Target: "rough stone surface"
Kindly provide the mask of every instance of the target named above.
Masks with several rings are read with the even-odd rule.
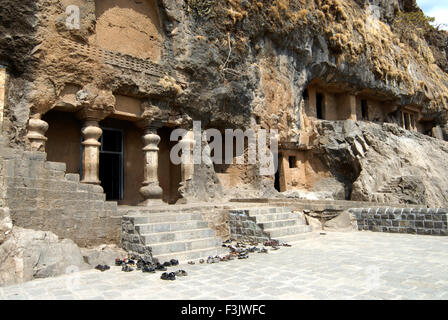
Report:
[[[371,123],[349,121],[331,122],[325,121],[320,124],[318,129],[320,134],[316,141],[319,156],[328,166],[334,175],[345,182],[347,188],[351,190],[351,200],[368,201],[386,203],[422,204],[432,207],[443,207],[448,201],[448,181],[445,174],[448,170],[446,159],[448,155],[448,148],[445,142],[387,124],[380,125]],[[390,193],[381,193],[381,188],[399,176],[398,188]]]
[[[57,236],[50,232],[37,231],[15,227],[14,228],[4,243],[0,245],[0,285],[4,286],[32,280],[38,278],[44,278],[58,276],[63,274],[85,270],[89,268],[84,262],[81,252],[74,242],[68,239],[60,240]]]
[[[357,231],[357,227],[356,220],[352,216],[349,211],[344,211],[337,217],[326,222],[325,225],[325,231],[346,232],[350,232]]]
[[[0,245],[5,241],[9,234],[12,230],[13,226],[10,216],[9,212],[9,208],[0,208]]]
[[[98,265],[110,265],[108,266],[114,265],[115,259],[118,258],[123,259],[128,257],[128,253],[115,245],[102,245],[92,248],[81,248],[81,252],[83,256],[85,262],[89,264],[90,266],[94,267]]]
[[[317,218],[309,216],[310,215],[305,215],[307,222],[307,224],[311,226],[313,231],[314,231],[318,232],[323,230],[322,226],[322,222]]]

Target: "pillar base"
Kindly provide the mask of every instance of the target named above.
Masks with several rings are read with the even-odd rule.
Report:
[[[138,204],[139,207],[151,207],[159,205],[168,205],[161,199],[148,199]]]
[[[144,183],[144,186],[139,190],[141,195],[145,200],[141,205],[147,206],[159,203],[159,205],[163,203],[162,199],[163,195],[163,189],[159,186],[158,182],[155,182],[151,183]]]

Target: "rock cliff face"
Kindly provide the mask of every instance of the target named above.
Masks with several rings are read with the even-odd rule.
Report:
[[[201,119],[203,127],[224,128],[254,128],[279,129],[280,143],[298,143],[302,130],[301,112],[305,87],[316,78],[354,91],[364,90],[402,106],[409,105],[421,106],[423,114],[433,117],[443,126],[446,122],[448,91],[448,76],[446,72],[446,33],[433,31],[425,37],[415,36],[408,42],[402,42],[391,26],[398,12],[409,12],[418,10],[414,0],[218,0],[169,0],[149,1],[145,12],[133,11],[134,1],[109,1],[111,6],[123,7],[126,18],[115,19],[93,0],[56,0],[18,1],[0,0],[2,8],[9,8],[1,15],[0,62],[11,70],[7,96],[4,129],[12,146],[26,147],[26,125],[30,114],[44,114],[56,106],[63,106],[75,112],[87,104],[114,109],[113,93],[137,98],[151,107],[149,114],[171,119],[178,125]],[[410,190],[415,185],[425,186],[425,192],[402,191],[409,197],[400,201],[422,201],[439,206],[447,200],[438,191],[445,190],[442,183],[430,183],[431,177],[442,176],[444,145],[415,135],[386,127],[353,125],[359,134],[345,137],[338,125],[324,124],[320,128],[319,146],[330,169],[346,187],[346,194],[353,198],[369,200],[380,188],[379,183],[385,181],[372,165],[382,157],[391,157],[388,164],[392,165],[397,176],[407,175],[399,184],[403,190]],[[152,60],[157,66],[122,69],[94,57],[103,53],[92,51],[95,46],[109,50],[122,50],[124,54]],[[247,172],[248,192],[260,196],[272,193],[273,180],[260,179]],[[80,7],[80,30],[67,30],[65,9],[70,3]],[[400,138],[415,143],[410,147],[430,153],[431,157],[406,158]],[[355,155],[333,141],[326,141],[333,134],[341,135],[342,141],[353,140]],[[217,185],[216,175],[206,172],[196,174],[203,185]],[[378,156],[357,158],[357,152],[369,146]],[[107,25],[117,30],[115,39],[108,40]],[[432,170],[414,172],[400,166],[418,167]],[[144,76],[137,68],[142,68],[158,77]],[[130,31],[122,34],[119,28],[127,26]],[[428,182],[418,183],[425,172]],[[129,45],[128,39],[135,39],[136,46]],[[436,156],[430,149],[433,145],[437,147]],[[203,193],[197,186],[193,193]],[[129,26],[129,21],[142,22]],[[145,40],[139,41],[142,33]]]
[[[322,122],[318,128],[320,135],[316,142],[316,152],[336,177],[346,185],[352,200],[369,201],[388,203],[425,204],[431,207],[444,207],[448,201],[448,181],[445,173],[448,168],[445,160],[448,155],[448,146],[445,142],[386,124],[381,125],[363,122],[344,121],[346,122]]]

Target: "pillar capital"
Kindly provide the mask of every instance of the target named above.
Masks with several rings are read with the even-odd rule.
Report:
[[[154,133],[156,133],[158,129],[160,129],[163,125],[162,121],[153,119],[154,118],[145,117],[136,123],[136,126],[141,129],[145,131],[145,133],[149,132]]]
[[[91,107],[84,107],[84,108],[80,110],[76,113],[76,117],[81,120],[85,122],[86,125],[93,124],[97,123],[104,119],[112,113],[108,111],[103,109],[99,109]]]
[[[33,151],[45,152],[45,145],[48,138],[45,137],[45,133],[46,133],[49,127],[48,123],[42,120],[41,119],[41,114],[37,113],[31,116],[28,122],[28,132],[26,136],[30,143],[30,150]]]

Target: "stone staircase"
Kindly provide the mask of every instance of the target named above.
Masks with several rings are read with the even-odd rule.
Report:
[[[216,237],[215,232],[209,228],[208,223],[202,219],[201,213],[197,212],[164,212],[154,213],[149,209],[139,208],[137,207],[133,209],[119,209],[123,214],[122,246],[125,250],[141,254],[145,254],[149,248],[152,253],[153,257],[162,262],[172,259],[176,259],[180,261],[186,261],[224,254],[229,251],[222,247],[222,239]]]
[[[262,242],[271,239],[282,241],[287,243],[303,239],[304,234],[311,232],[312,228],[306,224],[305,218],[303,214],[295,213],[289,208],[283,207],[260,207],[254,208],[235,210],[230,210],[230,219],[231,237],[237,240],[250,238],[258,242]]]
[[[11,211],[11,218],[16,226],[32,229],[50,231],[62,238],[68,238],[73,240],[79,245],[83,246],[96,245],[119,241],[121,220],[117,215],[117,202],[106,202],[106,197],[101,187],[92,185],[81,184],[79,175],[66,173],[66,163],[61,163],[46,161],[46,153],[40,152],[33,152],[11,149],[2,144],[0,150],[1,176],[3,188],[3,196],[7,205]]]

